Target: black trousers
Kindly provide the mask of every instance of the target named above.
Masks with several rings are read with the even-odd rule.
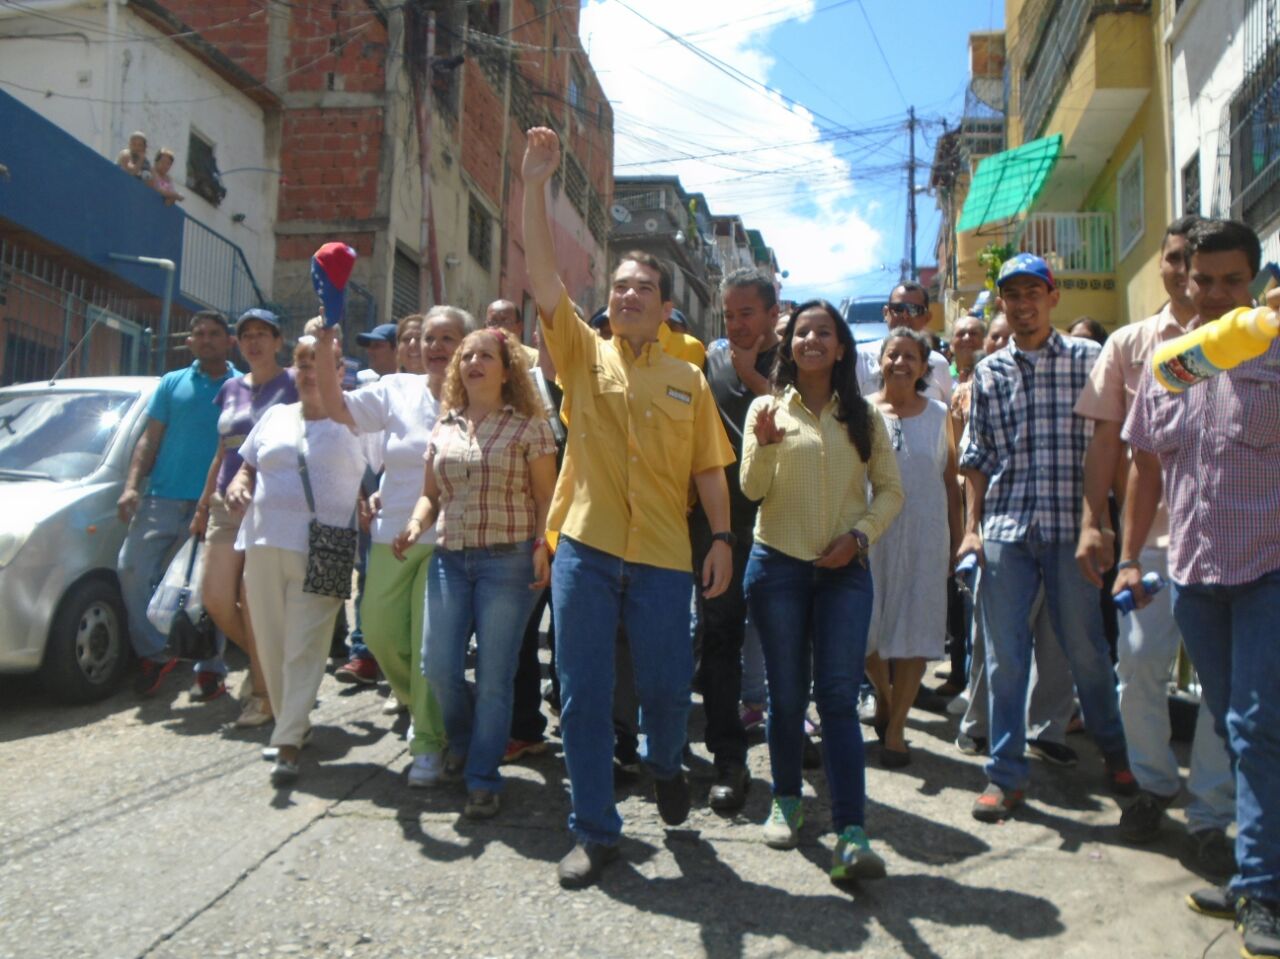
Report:
[[[694,529],[695,581],[699,622],[702,639],[699,677],[706,720],[705,743],[717,765],[746,764],[747,738],[739,716],[742,680],[741,659],[747,611],[743,587],[745,568],[751,548],[750,536],[739,535],[739,540],[733,551],[733,573],[728,590],[709,601],[702,597],[701,568],[710,547],[709,536],[700,536]]]
[[[510,733],[510,739],[532,742],[543,741],[546,726],[546,717],[542,713],[541,684],[542,674],[539,660],[540,626],[544,612],[550,600],[550,588],[543,590],[531,615],[524,634],[514,681],[512,719]],[[552,670],[553,678],[555,673],[553,659]],[[554,623],[550,635],[554,636]],[[554,656],[554,641],[551,645]]]

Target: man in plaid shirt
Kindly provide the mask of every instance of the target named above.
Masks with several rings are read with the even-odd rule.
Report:
[[[990,704],[989,785],[974,804],[973,815],[982,822],[1004,819],[1021,803],[1028,778],[1025,718],[1032,638],[1029,619],[1038,590],[1043,585],[1053,626],[1071,665],[1087,725],[1105,756],[1111,788],[1130,793],[1136,785],[1129,771],[1113,672],[1103,631],[1098,591],[1080,573],[1073,555],[1081,519],[1084,456],[1092,423],[1073,414],[1074,404],[1100,351],[1096,342],[1059,335],[1051,326],[1051,314],[1059,299],[1051,270],[1042,258],[1023,253],[1003,263],[997,283],[1000,306],[1014,331],[1011,345],[978,363],[973,376],[968,441],[959,463],[969,484],[968,512],[961,554],[976,553],[981,564],[976,603],[985,635]]]

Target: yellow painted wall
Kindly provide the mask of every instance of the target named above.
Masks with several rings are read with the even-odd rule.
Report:
[[[1089,190],[1084,206],[1086,210],[1116,210],[1116,177],[1138,143],[1142,143],[1144,175],[1144,231],[1137,244],[1121,259],[1117,228],[1115,286],[1121,293],[1116,324],[1136,322],[1158,311],[1166,298],[1159,272],[1159,254],[1164,231],[1173,214],[1170,204],[1170,178],[1167,147],[1169,132],[1167,109],[1168,100],[1166,59],[1161,26],[1160,6],[1167,0],[1153,0],[1147,39],[1155,65],[1148,75],[1151,79],[1151,90],[1135,118],[1121,138],[1102,172]]]

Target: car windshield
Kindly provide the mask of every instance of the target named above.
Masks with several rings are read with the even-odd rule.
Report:
[[[138,394],[128,392],[46,391],[0,394],[0,480],[43,479],[70,481],[83,479],[96,469],[116,432]]]

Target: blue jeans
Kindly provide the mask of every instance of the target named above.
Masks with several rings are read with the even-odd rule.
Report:
[[[805,712],[809,701],[812,663],[813,693],[822,725],[822,747],[835,831],[864,824],[865,790],[864,748],[857,713],[858,692],[863,674],[873,595],[871,572],[855,562],[838,569],[821,569],[758,543],[751,550],[744,581],[750,613],[758,629],[764,655],[768,692],[767,735],[775,796],[801,796]]]
[[[691,573],[630,562],[562,536],[552,568],[552,598],[556,638],[556,663],[561,685],[561,730],[573,808],[567,825],[578,840],[609,845],[617,843],[622,825],[613,798],[614,729],[612,720],[615,642],[619,623],[624,627],[630,647],[640,711],[640,728],[645,737],[642,758],[659,780],[679,776],[689,710],[693,660],[690,626]]]
[[[1213,715],[1216,731],[1225,737],[1236,771],[1237,873],[1230,884],[1233,894],[1280,902],[1280,680],[1280,647],[1276,634],[1276,620],[1280,605],[1280,569],[1250,583],[1235,586],[1195,585],[1173,586],[1173,612],[1200,679],[1204,701]]]
[[[1029,541],[1007,543],[988,540],[985,545],[986,562],[976,600],[986,642],[986,665],[989,690],[990,760],[985,768],[990,781],[1005,790],[1024,789],[1030,775],[1025,753],[1027,696],[1032,648],[1030,616],[1039,589],[1043,585],[1051,623],[1067,659],[1079,695],[1084,722],[1107,760],[1127,764],[1126,744],[1120,718],[1115,675],[1104,633],[1097,588],[1088,583],[1079,572],[1072,543]]]
[[[135,654],[141,659],[163,660],[167,639],[149,621],[146,614],[148,604],[172,557],[180,546],[189,536],[189,526],[195,511],[196,501],[171,499],[147,496],[141,499],[118,557],[118,574],[127,615],[130,637]]]
[[[767,696],[764,661],[759,632],[749,613],[745,622],[742,656],[742,687],[741,702],[764,703]]]
[[[422,669],[440,705],[451,755],[467,757],[464,772],[468,790],[501,790],[502,780],[498,770],[507,743],[511,719],[514,679],[525,626],[538,595],[528,587],[533,578],[532,540],[507,547],[450,550],[436,547],[428,567],[422,659]],[[476,634],[478,655],[474,702],[465,677],[467,649],[472,631]]]

